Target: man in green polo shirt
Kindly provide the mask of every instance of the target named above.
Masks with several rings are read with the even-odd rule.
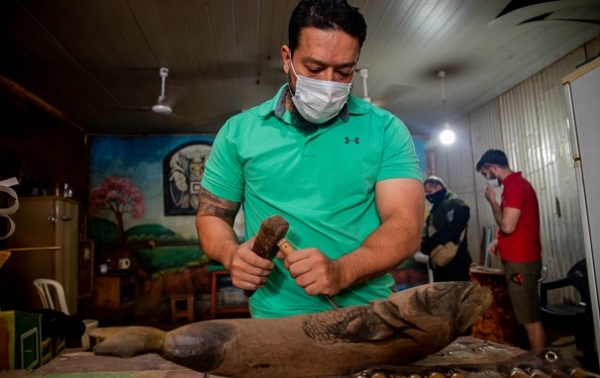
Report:
[[[414,253],[419,247],[424,209],[424,202],[421,178],[411,136],[403,123],[391,113],[349,94],[361,48],[366,36],[366,25],[362,15],[343,0],[302,0],[292,14],[289,26],[289,43],[281,48],[284,70],[289,80],[272,99],[228,120],[216,136],[204,173],[196,223],[201,246],[209,257],[222,263],[229,272],[236,287],[257,292],[249,299],[252,317],[271,318],[324,311],[332,308],[322,294],[332,296],[338,306],[367,304],[370,300],[388,298],[394,282],[388,272]],[[291,224],[286,238],[298,249],[284,259],[265,260],[250,251],[254,237],[240,244],[232,228],[234,218],[241,204],[244,210],[245,236],[255,236],[264,218],[279,214]]]

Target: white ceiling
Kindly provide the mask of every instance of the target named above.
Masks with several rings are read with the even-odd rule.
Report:
[[[90,134],[183,134],[216,132],[226,117],[258,104],[271,97],[286,80],[281,64],[280,47],[287,42],[287,23],[296,0],[4,0],[0,19],[4,53],[0,59],[0,75],[7,79],[0,82],[19,92],[35,95],[59,110],[66,119],[78,124]],[[369,68],[368,91],[373,102],[399,115],[413,133],[428,134],[438,131],[445,118],[451,121],[465,115],[600,34],[600,0],[350,0],[365,16],[368,26],[367,38],[358,66]],[[154,115],[150,110],[160,93],[159,68],[165,66],[171,71],[167,81],[167,102],[173,102],[174,115],[169,116]],[[437,72],[446,69],[447,118],[443,114],[441,87]],[[352,93],[363,96],[362,79],[357,75]]]

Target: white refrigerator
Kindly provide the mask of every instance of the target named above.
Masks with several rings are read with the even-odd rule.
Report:
[[[600,335],[599,295],[600,289],[600,163],[600,58],[596,58],[580,67],[572,73],[563,78],[563,87],[565,92],[569,114],[568,124],[581,209],[586,262],[589,279],[596,345],[596,350],[599,351]]]

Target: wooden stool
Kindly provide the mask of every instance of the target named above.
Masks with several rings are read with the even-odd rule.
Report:
[[[175,324],[179,318],[186,318],[188,322],[194,322],[194,295],[192,292],[187,294],[175,294],[170,296],[172,320]]]

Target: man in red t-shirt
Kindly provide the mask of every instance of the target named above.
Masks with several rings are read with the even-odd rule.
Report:
[[[546,340],[545,333],[540,317],[538,286],[542,266],[541,253],[539,210],[536,193],[530,183],[522,177],[521,173],[512,171],[509,167],[507,157],[503,151],[491,149],[485,152],[477,163],[476,168],[487,180],[489,185],[485,188],[485,198],[490,203],[494,216],[495,221],[498,226],[497,237],[489,246],[489,254],[498,255],[501,259],[512,305],[517,322],[525,327],[531,348],[537,351],[544,348]],[[494,187],[504,186],[500,205],[497,201]]]

